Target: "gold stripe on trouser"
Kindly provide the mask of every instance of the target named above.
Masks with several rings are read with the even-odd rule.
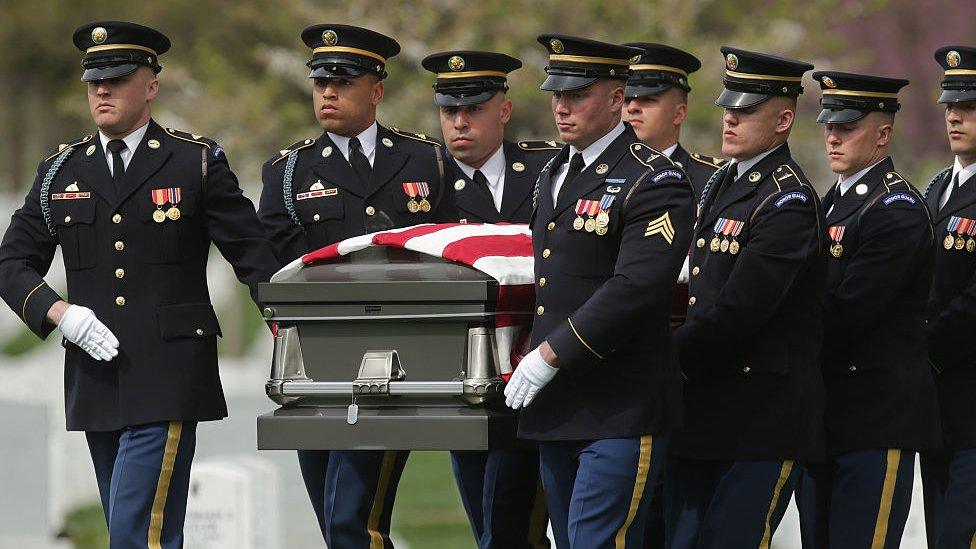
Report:
[[[901,454],[901,449],[889,449],[887,452],[885,476],[882,488],[879,508],[871,548],[874,549],[883,549],[886,540],[894,490],[896,483]]]
[[[531,511],[528,532],[527,531],[529,546],[539,549],[544,549],[548,547],[548,544],[541,541],[545,536],[547,527],[547,508],[541,478],[537,483],[537,488],[533,507]]]
[[[164,513],[168,492],[181,435],[182,427],[182,422],[172,420],[169,424],[163,458],[152,507],[147,542],[149,549],[161,549],[161,536],[164,518]]]
[[[384,508],[385,500],[389,482],[396,462],[397,455],[397,451],[385,451],[377,484],[373,502],[367,524],[367,528],[370,538],[370,549],[384,549],[383,535],[378,531],[379,523]]]
[[[635,519],[644,491],[651,464],[651,457],[653,441],[651,435],[645,435],[640,438],[640,449],[634,488],[632,494],[632,498],[628,513],[624,523],[618,531],[615,537],[615,548],[620,549],[626,547],[626,537],[628,529]]]
[[[765,518],[764,532],[759,547],[761,549],[769,549],[772,535],[772,516],[779,502],[782,490],[789,478],[794,464],[794,460],[785,460],[782,465],[780,474],[774,489],[771,502]]]

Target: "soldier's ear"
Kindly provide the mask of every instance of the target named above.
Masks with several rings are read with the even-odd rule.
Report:
[[[384,94],[384,84],[382,80],[377,80],[373,86],[372,93],[371,102],[373,106],[377,106],[380,102]]]
[[[510,120],[513,106],[511,100],[505,99],[501,105],[501,122],[506,125]]]

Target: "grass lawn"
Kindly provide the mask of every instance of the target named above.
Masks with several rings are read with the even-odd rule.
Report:
[[[392,530],[414,549],[464,549],[475,548],[474,539],[461,503],[455,483],[448,452],[412,452],[406,466],[399,487],[393,515]]]

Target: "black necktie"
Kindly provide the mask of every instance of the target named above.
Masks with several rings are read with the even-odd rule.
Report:
[[[491,200],[493,205],[493,197],[487,180],[483,173],[479,170],[475,170],[473,177],[473,180],[477,188],[484,194],[487,199]]]
[[[584,168],[584,161],[581,151],[574,154],[569,163],[568,169],[558,194],[561,196],[565,189],[569,187],[571,184]]]
[[[357,137],[352,137],[349,141],[349,161],[354,171],[362,184],[366,185],[369,181],[372,169],[371,165],[362,150],[360,142]]]
[[[124,175],[125,168],[123,160],[121,156],[121,151],[125,150],[127,147],[124,141],[119,139],[112,139],[107,144],[107,149],[112,153],[113,161],[113,184],[117,187],[119,186]]]

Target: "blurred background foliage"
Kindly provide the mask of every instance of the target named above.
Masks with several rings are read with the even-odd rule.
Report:
[[[173,39],[173,49],[163,57],[162,92],[154,111],[160,123],[216,138],[223,145],[248,194],[256,196],[261,163],[281,147],[320,133],[312,115],[305,62],[309,53],[298,37],[302,28],[311,23],[338,22],[367,26],[398,38],[404,51],[391,61],[380,117],[383,123],[437,136],[439,129],[431,95],[432,76],[419,66],[426,54],[447,49],[492,49],[519,57],[526,65],[512,76],[510,95],[516,106],[509,133],[514,138],[552,138],[553,130],[548,95],[538,90],[546,60],[544,50],[534,39],[539,32],[554,31],[619,42],[644,40],[664,42],[690,50],[703,60],[703,69],[692,76],[690,115],[681,139],[690,149],[720,155],[720,111],[712,103],[721,86],[723,60],[717,49],[726,44],[799,58],[824,68],[906,77],[912,81],[905,94],[894,151],[897,165],[920,187],[937,167],[948,164],[941,109],[936,103],[940,70],[931,57],[935,47],[954,42],[971,42],[974,0],[744,0],[738,1],[700,0],[584,0],[560,4],[525,0],[392,2],[369,0],[346,2],[301,0],[122,2],[111,0],[0,0],[3,16],[0,33],[0,189],[21,194],[30,182],[37,162],[62,141],[92,131],[83,85],[80,81],[80,54],[71,43],[72,29],[93,19],[135,20],[160,29]],[[822,188],[832,182],[823,162],[821,129],[815,122],[819,88],[808,76],[791,147],[810,177]]]

